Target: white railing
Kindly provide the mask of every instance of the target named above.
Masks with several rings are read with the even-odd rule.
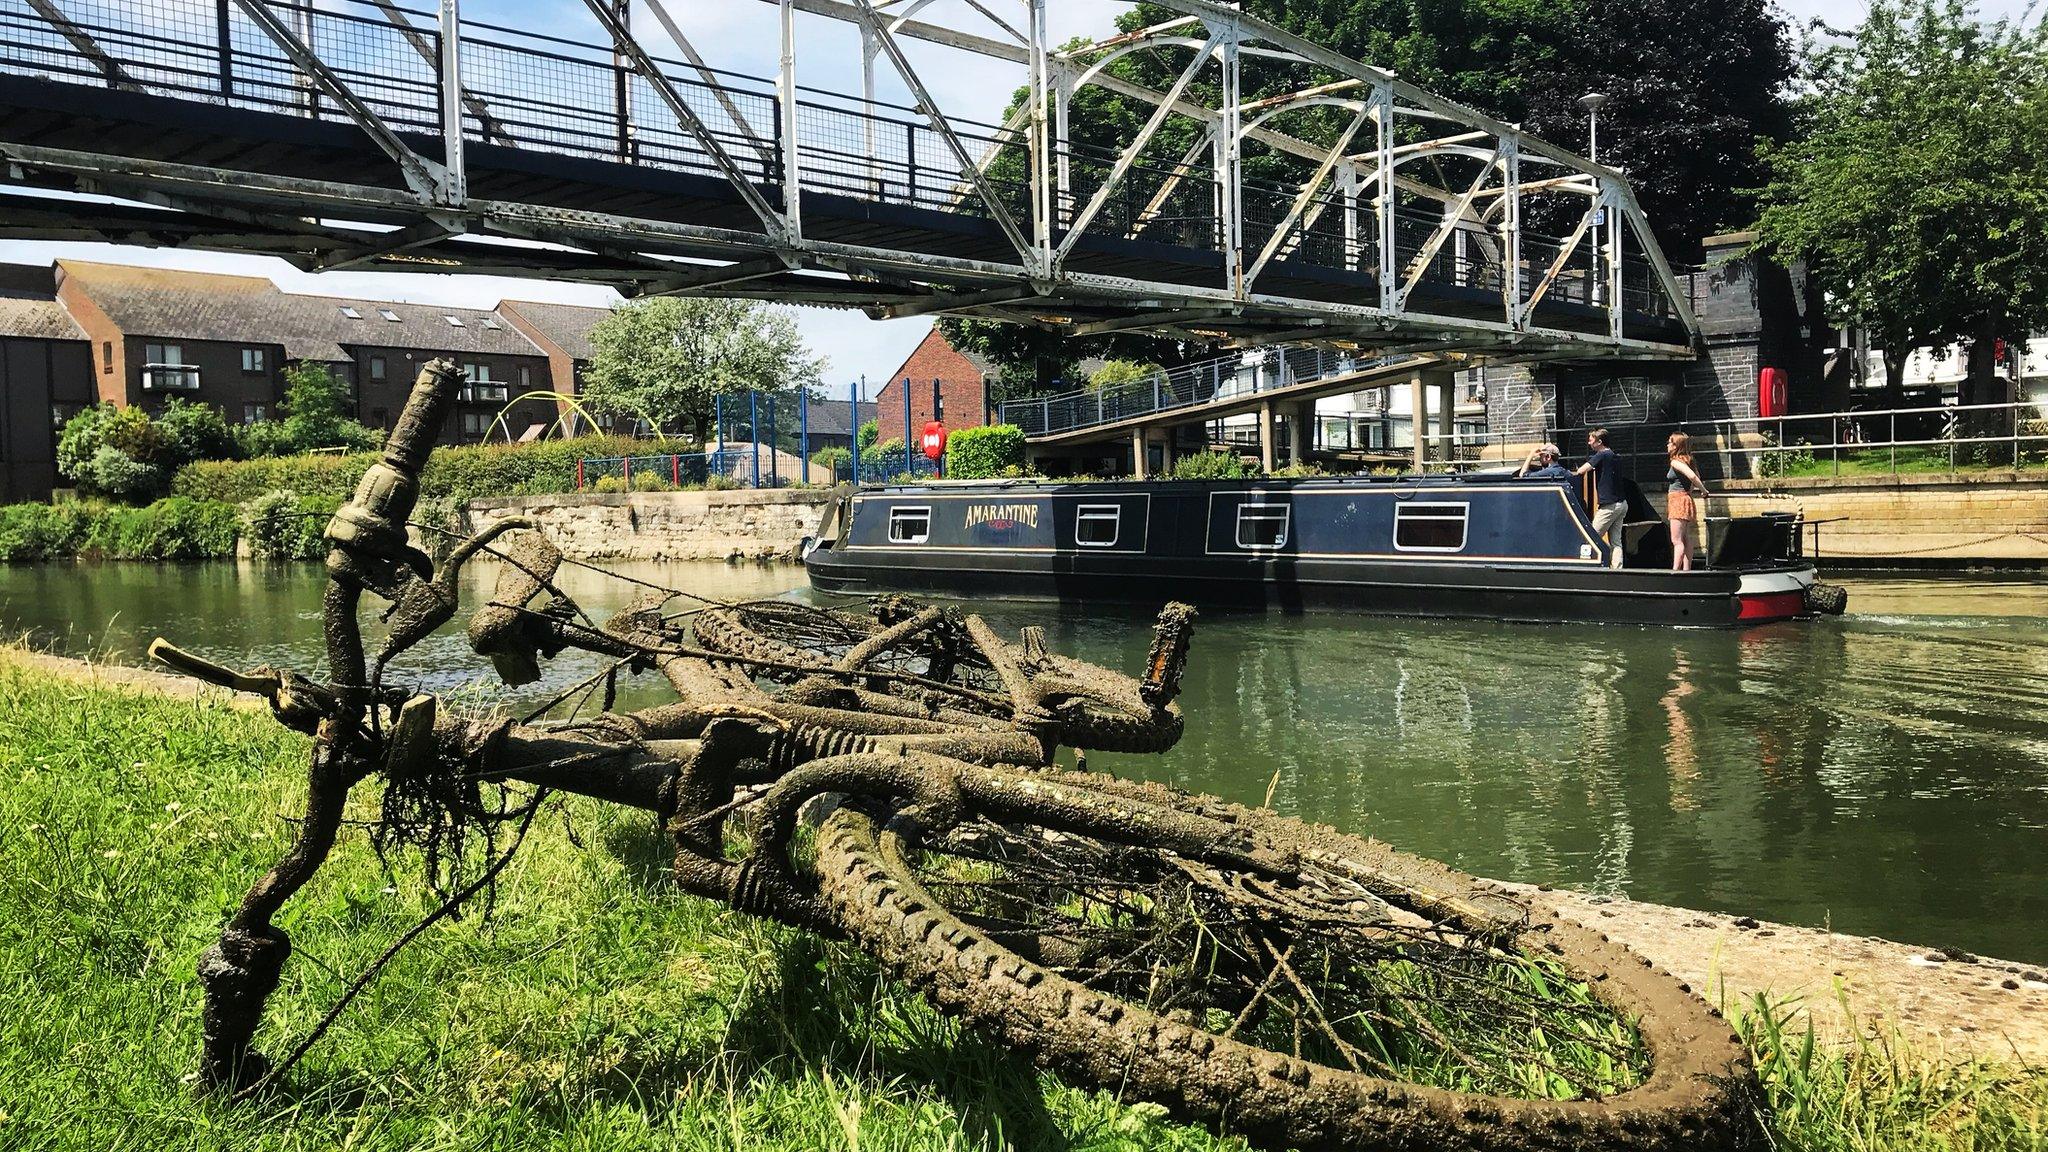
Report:
[[[142,377],[142,387],[144,391],[154,392],[167,391],[196,391],[202,386],[199,367],[179,364],[148,363],[143,366]]]
[[[1958,473],[2006,468],[2048,467],[2048,403],[2015,403],[1860,409],[1756,419],[1698,420],[1608,426],[1610,444],[1638,477],[1660,470],[1672,432],[1691,435],[1693,452],[1710,475],[1724,479],[1879,476]],[[1432,471],[1464,471],[1517,466],[1532,437],[1461,432],[1448,439],[1440,433],[1426,434]],[[1563,448],[1568,463],[1584,456],[1587,427],[1548,430],[1543,437]]]

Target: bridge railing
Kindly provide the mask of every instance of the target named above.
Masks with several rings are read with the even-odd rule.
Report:
[[[1302,345],[1281,347],[1193,363],[1153,373],[1132,382],[1053,395],[1005,401],[998,406],[1002,423],[1016,425],[1028,435],[1051,435],[1268,392],[1411,361],[1422,363],[1421,357],[1363,357],[1334,348]]]

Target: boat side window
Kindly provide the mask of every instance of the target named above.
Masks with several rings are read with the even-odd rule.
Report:
[[[1276,551],[1285,547],[1288,539],[1291,516],[1291,504],[1244,504],[1238,508],[1237,543],[1240,548],[1251,550]]]
[[[1077,545],[1084,548],[1110,548],[1115,546],[1119,538],[1121,506],[1116,505],[1083,505],[1078,508],[1075,527],[1075,537]]]
[[[899,506],[890,508],[888,538],[890,543],[901,544],[920,544],[927,541],[930,533],[931,511],[929,506]]]
[[[1397,551],[1450,553],[1463,551],[1466,545],[1469,513],[1469,505],[1464,503],[1407,503],[1396,506],[1394,545]]]

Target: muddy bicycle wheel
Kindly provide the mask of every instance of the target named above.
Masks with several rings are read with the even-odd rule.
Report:
[[[1748,1055],[1726,1025],[1684,986],[1598,934],[1479,890],[1479,882],[1384,846],[1211,800],[1174,798],[1177,808],[1228,821],[1244,836],[1293,860],[1291,876],[1218,868],[1152,845],[973,818],[925,841],[913,823],[847,807],[833,813],[817,843],[821,894],[845,930],[938,1004],[1072,1078],[1163,1105],[1182,1120],[1217,1123],[1268,1147],[1437,1150],[1622,1149],[1670,1152],[1749,1148],[1759,1140]],[[1102,784],[1101,803],[1140,809],[1164,794],[1144,786]]]

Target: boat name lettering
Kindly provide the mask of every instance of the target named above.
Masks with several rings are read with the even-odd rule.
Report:
[[[1002,529],[1022,524],[1035,529],[1038,525],[1040,507],[1034,503],[1014,504],[979,504],[969,505],[965,514],[965,527],[970,528],[985,524]]]

